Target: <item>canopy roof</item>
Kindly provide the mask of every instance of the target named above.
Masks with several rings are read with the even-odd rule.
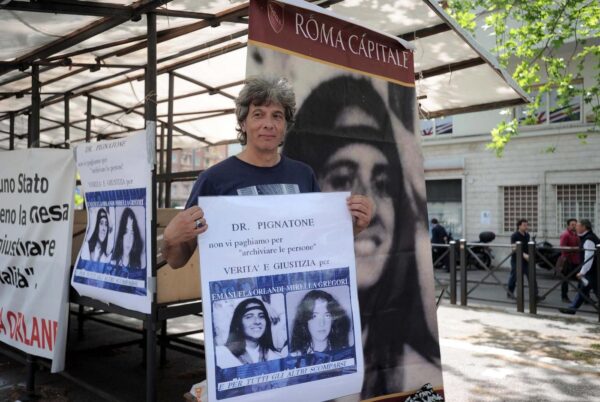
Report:
[[[42,145],[60,146],[64,144],[64,122],[68,113],[71,143],[85,140],[87,109],[91,107],[90,133],[92,137],[115,138],[144,127],[144,69],[146,62],[146,26],[144,12],[153,11],[157,14],[158,46],[158,125],[167,124],[170,71],[173,79],[173,95],[174,147],[187,147],[225,142],[235,139],[233,107],[245,76],[248,3],[223,0],[197,0],[79,1],[73,0],[51,1],[1,0],[0,7],[0,149],[7,149],[11,128],[17,136],[15,148],[27,147],[28,117],[32,101],[32,63],[38,66],[41,96],[40,137]],[[496,108],[524,103],[528,98],[490,54],[478,45],[470,35],[458,27],[433,0],[327,0],[313,2],[362,25],[400,37],[415,46],[415,75],[417,92],[422,116],[431,117]]]

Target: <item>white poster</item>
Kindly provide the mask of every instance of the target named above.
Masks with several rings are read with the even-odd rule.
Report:
[[[346,204],[349,193],[343,193],[215,197],[199,197],[199,204],[204,211],[209,229],[199,239],[209,400],[244,401],[322,401],[359,392],[362,386],[363,364],[351,217]]]
[[[491,225],[491,211],[487,210],[485,211],[481,211],[480,223],[483,225]]]
[[[150,193],[152,165],[150,161],[146,132],[141,132],[122,139],[83,144],[76,148],[77,166],[80,174],[88,215],[86,235],[73,272],[71,283],[80,295],[85,296],[147,314],[151,312],[152,292],[147,289],[151,272],[150,228],[151,216],[151,206]]]
[[[65,150],[41,149],[30,149],[17,151],[3,152],[0,161],[0,341],[30,354],[52,359],[52,372],[63,371],[67,330],[68,304],[68,282],[71,251],[73,206],[75,182],[75,166],[72,152]]]

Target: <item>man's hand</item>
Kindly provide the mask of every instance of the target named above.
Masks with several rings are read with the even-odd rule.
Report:
[[[576,279],[580,280],[584,275],[580,272],[576,274]]]
[[[353,220],[353,232],[355,236],[367,228],[371,221],[373,215],[374,203],[370,197],[362,195],[353,195],[347,198],[347,204]]]
[[[204,218],[204,214],[201,208],[197,206],[194,206],[177,214],[166,227],[163,234],[163,256],[173,268],[178,268],[184,265],[189,260],[195,249],[196,243],[196,237],[206,231],[208,227]]]

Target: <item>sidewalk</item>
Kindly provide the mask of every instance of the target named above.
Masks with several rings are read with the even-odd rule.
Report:
[[[482,307],[464,307],[441,305],[438,310],[438,315],[446,396],[449,401],[598,401],[600,397],[600,325],[592,318],[518,314],[513,310]]]
[[[600,326],[593,317],[515,314],[514,307],[465,307],[451,306],[445,299],[438,310],[445,387],[447,400],[460,402],[473,401],[598,401],[600,394]],[[36,389],[43,402],[144,401],[145,374],[140,347],[111,345],[137,339],[137,335],[92,322],[86,322],[85,340],[78,343],[75,332],[76,324],[74,319],[71,323],[70,352],[67,360],[68,374],[104,392],[104,398],[93,393],[82,383],[77,384],[59,375],[50,375],[46,369],[36,375]],[[183,401],[183,393],[205,376],[202,358],[169,351],[167,367],[158,369],[158,393],[160,401],[171,402]],[[24,365],[0,354],[0,401],[15,401],[22,397],[26,373]],[[175,331],[188,331],[200,325],[199,318],[193,316],[172,320],[169,329]],[[107,317],[124,323],[124,318],[118,316]],[[127,320],[129,325],[136,325],[135,321]]]

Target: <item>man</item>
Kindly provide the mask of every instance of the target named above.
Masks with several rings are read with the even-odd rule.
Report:
[[[530,279],[528,276],[528,264],[529,256],[527,252],[528,248],[528,244],[530,240],[530,236],[528,232],[528,221],[525,219],[519,219],[517,222],[517,231],[511,235],[511,244],[515,244],[520,241],[522,245],[522,255],[523,261],[522,268],[523,274],[527,277],[530,287],[532,280],[535,284],[536,301],[540,301],[544,300],[544,297],[538,295],[537,283],[534,278]],[[514,292],[516,285],[517,275],[516,268],[517,258],[516,249],[511,256],[511,270],[508,282],[508,286],[507,297],[510,299],[516,299]],[[514,250],[517,246],[512,246]]]
[[[431,244],[447,244],[449,239],[448,234],[444,227],[440,225],[438,219],[434,218],[430,220],[432,225],[431,232]],[[437,259],[446,249],[438,247],[433,247],[433,256],[434,264]],[[442,269],[449,270],[448,261],[448,253],[440,262],[442,266]]]
[[[580,256],[578,251],[574,251],[562,250],[557,269],[567,278],[577,267],[580,263]],[[575,219],[568,219],[566,229],[560,236],[560,247],[570,247],[579,248],[580,245],[579,238],[576,232],[577,220]],[[568,280],[563,280],[561,287],[562,302],[571,303],[571,301],[568,296],[568,289],[569,285]]]
[[[587,219],[581,219],[576,226],[576,230],[579,237],[582,248],[580,255],[580,260],[584,262],[576,277],[579,281],[579,290],[572,304],[567,308],[562,308],[558,310],[564,314],[575,314],[577,309],[583,304],[585,298],[589,299],[590,293],[592,289],[598,298],[598,291],[597,270],[595,253],[596,245],[600,243],[600,239],[593,233],[591,222]]]
[[[176,215],[166,227],[163,236],[163,256],[174,269],[185,265],[195,250],[197,237],[208,229],[203,210],[196,205],[198,196],[278,194],[313,192],[320,191],[314,173],[308,165],[281,155],[278,150],[283,143],[286,132],[293,122],[295,107],[295,94],[285,79],[273,79],[254,78],[249,79],[236,100],[236,111],[238,138],[245,147],[242,152],[223,161],[201,173],[194,185],[185,210]],[[347,204],[353,219],[354,236],[369,226],[373,211],[373,203],[368,196],[354,194],[348,198]]]

